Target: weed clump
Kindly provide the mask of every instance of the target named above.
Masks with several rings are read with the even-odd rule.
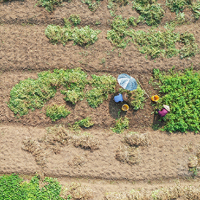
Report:
[[[48,25],[46,29],[45,30],[45,34],[48,39],[54,44],[61,43],[64,45],[69,41],[73,40],[75,45],[76,44],[77,44],[81,46],[86,46],[90,45],[94,43],[98,40],[97,35],[102,31],[98,30],[94,30],[89,27],[90,26],[81,27],[80,29],[76,27],[74,28],[72,28],[71,24],[69,21],[69,20],[73,22],[74,25],[80,24],[81,20],[79,16],[77,15],[71,15],[69,18],[69,19],[70,20],[64,18],[65,26],[63,27],[58,26],[54,25]]]
[[[76,135],[73,136],[73,143],[75,147],[79,147],[84,149],[88,149],[92,151],[95,150],[99,149],[99,141],[93,138],[90,134],[86,133],[82,134]]]
[[[64,105],[60,105],[60,106],[55,104],[51,106],[47,106],[46,109],[46,115],[48,118],[49,116],[51,120],[54,121],[61,119],[62,117],[64,118],[68,116],[71,112],[66,109]]]
[[[132,147],[129,147],[124,145],[122,146],[121,146],[117,149],[116,154],[116,158],[118,161],[127,163],[131,165],[138,163],[139,159],[139,156],[138,151],[136,148]]]
[[[63,192],[61,192],[64,199],[75,199],[80,200],[78,199],[83,200],[89,200],[94,198],[94,194],[93,190],[90,189],[90,188],[83,186],[79,183],[76,183],[74,182],[72,183],[66,188],[61,191]]]
[[[37,141],[29,139],[25,139],[24,141],[23,139],[23,146],[21,148],[26,151],[32,154],[35,158],[35,160],[37,164],[42,166],[43,167],[44,167],[46,163],[45,158],[45,156],[41,146]]]
[[[121,133],[126,129],[128,129],[129,125],[129,119],[125,116],[124,118],[122,117],[116,120],[116,123],[114,128],[111,128],[112,131],[116,133]]]
[[[63,1],[64,0],[37,0],[37,4],[36,5],[44,7],[48,12],[52,12],[55,8],[55,6],[61,6],[61,5]]]
[[[154,25],[158,25],[162,19],[164,15],[164,11],[159,4],[155,3],[158,1],[156,0],[137,0],[133,2],[133,9],[137,9],[136,10],[140,15],[139,21],[144,21],[150,26]]]
[[[69,19],[75,26],[79,24],[80,24],[81,20],[82,19],[78,16],[80,15],[70,15]]]
[[[148,134],[140,134],[133,132],[131,132],[127,134],[124,137],[124,141],[130,146],[136,146],[134,147],[143,146],[147,146],[149,145],[149,141]]]
[[[75,125],[85,128],[88,128],[94,125],[94,121],[93,123],[90,117],[86,117],[86,118],[79,121],[75,122]]]

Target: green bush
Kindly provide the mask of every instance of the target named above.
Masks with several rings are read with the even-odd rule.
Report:
[[[86,127],[87,128],[93,126],[94,124],[91,119],[90,117],[86,117],[86,118],[79,121],[75,122],[75,125],[77,125],[84,128]]]
[[[60,6],[62,4],[63,0],[38,0],[36,5],[40,6],[45,7],[46,10],[50,12],[51,12],[55,9],[55,5]]]
[[[184,9],[187,5],[191,5],[191,0],[166,0],[166,7],[167,5],[172,12],[176,12],[177,15],[179,12],[184,10]]]
[[[160,90],[160,96],[162,96],[161,100],[159,101],[160,109],[163,104],[170,106],[170,112],[163,118],[166,123],[163,129],[170,132],[180,131],[185,133],[187,130],[196,132],[196,133],[200,132],[200,122],[199,118],[200,110],[200,99],[199,101],[200,93],[200,72],[195,72],[191,69],[186,69],[184,73],[179,72],[175,73],[172,69],[167,74],[161,73],[158,69],[154,69],[154,77],[158,82]]]
[[[83,100],[85,95],[84,96],[84,92],[79,89],[75,89],[73,90],[69,90],[63,91],[62,89],[61,93],[67,96],[64,98],[65,100],[70,102],[74,104],[75,104],[79,101]]]
[[[71,20],[75,26],[79,24],[80,24],[81,20],[79,16],[80,15],[70,15],[69,20]]]
[[[48,25],[45,31],[45,34],[50,41],[51,42],[54,44],[58,43],[62,43],[64,46],[68,41],[73,40],[75,45],[76,44],[77,44],[81,46],[86,46],[90,45],[94,43],[98,40],[97,35],[102,31],[98,30],[94,30],[89,28],[89,26],[86,26],[80,29],[76,27],[73,30],[69,24],[68,25],[66,19],[65,21],[65,27],[61,28],[63,27],[52,25]]]
[[[116,123],[114,128],[111,128],[112,131],[116,133],[121,133],[126,129],[128,129],[129,125],[129,119],[125,116],[124,118],[122,117],[116,120]]]
[[[10,99],[8,103],[8,107],[15,113],[13,114],[21,116],[27,114],[28,114],[29,110],[41,109],[47,101],[51,99],[55,94],[58,88],[62,87],[66,89],[61,90],[61,93],[65,95],[65,100],[71,102],[75,104],[86,96],[89,104],[91,106],[94,108],[98,107],[103,101],[108,99],[108,94],[115,92],[116,79],[110,75],[106,76],[107,75],[100,76],[92,75],[93,79],[89,82],[87,79],[87,74],[79,68],[69,69],[65,70],[61,69],[55,69],[53,73],[49,71],[45,71],[38,74],[38,79],[28,79],[21,81],[12,88],[10,92]],[[85,95],[85,88],[87,84],[91,84],[94,88]]]
[[[79,29],[76,27],[75,26],[74,31],[72,35],[73,37],[74,43],[79,45],[82,46],[86,46],[90,45],[94,43],[98,40],[97,35],[101,32],[100,30],[96,30],[90,29],[89,25],[84,27]]]
[[[88,104],[93,108],[95,108],[99,106],[99,105],[103,103],[104,100],[107,100],[108,96],[109,95],[104,95],[102,89],[94,88],[90,90],[86,95]]]
[[[54,121],[61,119],[62,117],[64,118],[68,116],[71,112],[66,109],[64,105],[60,105],[60,106],[55,104],[51,106],[47,106],[46,109],[46,115],[48,118],[49,116],[51,120]]]
[[[29,113],[29,109],[33,110],[42,108],[46,102],[54,96],[56,92],[55,88],[47,84],[42,78],[38,78],[37,80],[29,79],[27,79],[23,81],[21,81],[12,88],[10,94],[10,100],[8,104],[8,106],[16,115],[18,114],[21,116]]]
[[[144,0],[146,1],[137,0],[133,2],[133,9],[136,9],[141,16],[143,18],[139,18],[146,21],[147,25],[151,26],[154,25],[158,25],[162,19],[164,15],[164,11],[159,4],[155,3],[158,1]]]
[[[87,4],[90,11],[95,12],[98,8],[100,5],[100,0],[94,0],[96,1],[90,0],[84,0],[86,1],[82,0],[83,3]]]
[[[12,199],[12,200],[16,199],[17,200],[34,200],[38,199],[47,200],[51,199],[58,200],[64,200],[63,198],[59,196],[61,191],[61,186],[57,180],[55,179],[46,177],[43,182],[44,187],[39,184],[39,178],[36,176],[33,177],[30,182],[26,182],[21,178],[17,175],[13,174],[12,175],[8,175],[0,176],[0,200]]]
[[[194,14],[195,19],[199,19],[200,15],[200,1],[196,1],[198,2],[193,3],[191,7]]]

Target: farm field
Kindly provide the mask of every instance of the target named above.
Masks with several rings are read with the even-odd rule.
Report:
[[[62,191],[62,197],[66,199],[135,199],[129,196],[131,190],[141,192],[141,196],[149,192],[171,187],[191,187],[191,191],[200,199],[200,184],[199,180],[200,160],[200,144],[199,117],[195,117],[197,126],[195,133],[188,130],[173,132],[160,131],[165,126],[165,121],[160,121],[155,113],[156,104],[151,101],[151,96],[159,93],[159,89],[152,84],[152,78],[155,74],[153,69],[158,69],[162,72],[166,72],[174,67],[174,72],[180,72],[192,67],[199,75],[200,65],[200,55],[195,45],[200,49],[200,19],[194,18],[194,14],[189,6],[183,9],[184,21],[178,21],[176,13],[171,11],[163,0],[157,0],[163,10],[163,17],[154,30],[161,31],[168,30],[171,37],[176,39],[176,49],[167,50],[168,44],[160,51],[151,51],[145,47],[140,48],[140,43],[145,44],[144,39],[139,41],[138,31],[151,31],[152,26],[147,25],[149,21],[138,21],[136,25],[128,25],[121,21],[119,25],[114,24],[115,17],[121,15],[123,19],[134,17],[135,21],[140,16],[138,10],[132,9],[134,2],[120,6],[113,1],[93,1],[96,11],[91,11],[94,7],[89,8],[87,4],[80,0],[64,1],[60,7],[55,4],[53,12],[48,12],[44,7],[36,5],[37,0],[5,1],[0,3],[0,164],[0,175],[15,173],[27,180],[37,174],[42,180],[46,177],[57,178],[64,189],[73,183],[79,183],[84,187],[91,189],[90,195],[83,192],[82,196],[69,191]],[[89,82],[97,76],[111,75],[116,80],[120,73],[127,73],[138,81],[140,88],[144,91],[143,100],[144,105],[137,109],[131,106],[127,112],[120,111],[123,103],[115,103],[113,99],[119,92],[119,86],[115,83],[114,92],[100,88],[103,96],[103,103],[92,107],[87,95],[96,82]],[[47,89],[52,92],[52,97],[47,97],[40,109],[36,107],[21,107],[14,113],[15,98],[11,106],[11,93],[21,95],[21,90],[14,91],[16,86],[25,83],[30,79],[39,81],[50,82]],[[67,87],[72,89],[74,82],[59,82],[55,77],[55,82],[51,82],[54,78],[45,79],[46,73],[63,75],[64,79],[69,70],[78,69],[87,75],[87,84],[82,87],[86,96],[82,95],[75,104],[66,100],[66,92],[61,92]],[[94,30],[99,30],[97,39],[85,46],[77,40],[79,28],[87,26]],[[52,120],[46,113],[52,105],[63,105],[68,110],[61,119]],[[47,29],[48,25],[58,25],[72,36],[54,39],[53,29]],[[128,118],[129,124],[121,134],[112,131],[118,118],[124,119]],[[81,20],[80,24],[68,26],[66,19],[70,19],[70,15],[78,15]],[[92,125],[86,125],[76,128],[77,122],[88,117],[92,120]],[[193,46],[189,46],[190,52],[189,56],[181,48],[188,45],[187,38],[195,38]],[[113,30],[112,34],[121,34],[122,41],[109,39],[108,31]],[[136,135],[141,141],[133,145],[129,142],[131,135]],[[196,199],[183,192],[176,199]],[[173,20],[176,25],[172,28],[166,29],[166,23],[170,24]],[[151,198],[156,199],[157,192],[152,192]],[[200,97],[197,92],[194,102],[199,105],[196,100]],[[116,28],[126,27],[117,33]],[[193,157],[196,163],[188,164]],[[199,109],[197,109],[195,115],[199,116]],[[30,84],[37,84],[33,80]],[[162,103],[166,99],[161,97]],[[157,43],[160,42],[157,34]],[[56,72],[55,69],[62,70]],[[147,194],[146,199],[150,199]],[[145,51],[144,55],[141,51]],[[44,75],[44,79],[40,78]]]

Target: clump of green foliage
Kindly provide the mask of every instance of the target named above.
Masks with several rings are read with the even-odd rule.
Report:
[[[58,26],[54,25],[48,25],[46,29],[45,30],[45,34],[48,39],[54,44],[61,43],[64,45],[69,41],[74,41],[74,44],[77,44],[81,46],[86,46],[90,45],[94,43],[98,40],[97,35],[102,31],[98,30],[94,30],[89,27],[90,26],[81,27],[80,29],[76,27],[74,28],[73,29],[68,19],[64,19],[65,23],[65,26],[63,27]],[[82,20],[80,19],[79,21],[79,17],[75,16],[77,17],[70,17],[69,19],[76,25]]]
[[[68,116],[71,112],[66,109],[64,105],[60,105],[60,106],[55,104],[51,106],[47,106],[46,111],[46,116],[51,118],[52,121],[55,121],[61,119],[62,117],[64,118]]]
[[[75,121],[75,125],[78,126],[85,128],[88,128],[94,125],[94,123],[91,118],[92,117],[86,117],[86,118],[76,122]]]
[[[161,7],[160,4],[156,4],[157,0],[137,0],[133,2],[133,9],[137,9],[136,10],[140,15],[140,21],[145,21],[147,25],[151,26],[154,25],[158,25],[162,19],[164,15],[164,11]]]
[[[200,15],[200,1],[196,1],[198,2],[191,3],[193,4],[190,6],[194,14],[195,19],[199,19]]]
[[[59,196],[61,191],[61,186],[57,180],[55,179],[46,177],[43,182],[44,186],[40,187],[42,186],[39,184],[40,179],[36,176],[33,177],[29,183],[25,181],[17,175],[13,174],[12,175],[8,175],[0,176],[0,191],[1,195],[0,199],[21,199],[26,200],[33,199],[37,199],[50,200],[48,199],[64,200],[63,198]]]
[[[134,110],[143,109],[145,102],[144,104],[145,100],[145,96],[144,98],[145,92],[139,85],[138,85],[136,90],[130,91],[126,90],[122,88],[119,89],[120,94],[121,93],[126,92],[128,96],[128,103],[132,106]]]
[[[110,75],[108,76],[105,75],[101,76],[92,75],[92,78],[91,83],[94,88],[91,90],[86,94],[87,98],[87,100],[90,106],[94,108],[98,107],[103,101],[108,99],[108,94],[115,93],[116,79]]]
[[[111,41],[111,43],[117,46],[118,47],[125,48],[129,42],[131,40],[126,38],[128,36],[128,32],[127,29],[129,26],[129,21],[125,19],[123,19],[121,15],[120,16],[116,16],[113,21],[111,25],[112,29],[112,30],[107,31],[107,39]]]
[[[95,1],[91,0],[84,0],[86,1],[82,0],[82,4],[83,3],[87,4],[90,11],[94,12],[99,8],[100,4],[100,1],[102,0],[93,0]]]
[[[45,7],[45,8],[48,12],[52,12],[55,8],[55,6],[61,6],[61,5],[63,1],[64,0],[38,0],[36,5],[40,6]]]
[[[64,99],[74,104],[82,100],[86,97],[88,102],[91,107],[95,108],[99,106],[103,101],[108,99],[108,94],[115,92],[116,80],[115,78],[109,75],[105,75],[101,76],[92,75],[92,79],[90,82],[87,78],[87,74],[79,68],[69,69],[65,70],[61,69],[55,69],[52,74],[50,71],[45,71],[38,74],[38,79],[28,79],[21,81],[12,88],[10,94],[10,100],[8,103],[8,107],[15,113],[13,114],[21,116],[27,114],[28,114],[29,110],[41,109],[47,101],[51,99],[55,94],[57,90],[62,86],[61,93],[65,95]],[[90,85],[94,89],[91,89],[88,93],[85,89],[86,85]]]
[[[193,131],[197,133],[200,131],[200,122],[199,118],[200,110],[200,99],[199,101],[200,93],[200,72],[194,72],[192,68],[191,69],[187,69],[183,72],[175,72],[172,70],[165,74],[160,72],[159,69],[154,69],[154,79],[158,82],[160,90],[160,96],[163,96],[159,102],[159,109],[163,105],[170,105],[170,111],[163,119],[166,123],[163,130],[171,132],[179,131],[184,132],[189,131]]]
[[[176,14],[184,10],[187,5],[191,5],[191,0],[166,0],[166,6],[170,8],[169,9],[173,12],[176,12]]]
[[[133,40],[138,46],[140,52],[144,54],[146,54],[152,58],[156,58],[160,56],[166,57],[169,58],[175,56],[179,54],[181,59],[182,58],[194,56],[199,52],[199,51],[198,47],[195,41],[194,35],[187,32],[181,34],[173,32],[174,28],[172,27],[167,28],[166,26],[166,31],[159,31],[151,30],[147,32],[143,31],[138,31],[133,33]],[[184,45],[180,50],[176,48],[176,43],[181,43]]]
[[[41,73],[38,76],[40,77],[36,80],[32,79],[28,79],[21,81],[12,88],[10,94],[10,100],[8,106],[16,115],[18,114],[21,116],[27,114],[28,114],[30,108],[32,111],[36,109],[41,109],[47,101],[51,99],[55,95],[56,91],[56,87],[52,85],[48,78],[49,72],[47,72],[46,75]]]
[[[72,23],[73,21],[73,23],[75,26],[79,24],[80,24],[81,20],[82,19],[78,16],[80,15],[70,15],[69,19]]]
[[[111,128],[112,131],[116,133],[121,133],[126,129],[128,129],[129,125],[129,119],[125,116],[126,117],[122,117],[116,120],[116,123],[114,128]]]
[[[116,16],[113,21],[111,25],[112,29],[107,32],[107,39],[113,44],[118,47],[125,48],[130,41],[134,42],[137,46],[140,52],[147,55],[154,59],[161,56],[165,57],[170,58],[179,54],[181,59],[187,57],[195,56],[199,51],[199,49],[195,41],[194,35],[187,32],[180,34],[174,32],[175,27],[176,23],[166,24],[165,31],[156,31],[155,29],[151,29],[148,31],[141,31],[143,30],[136,31],[132,29],[128,29],[131,23],[134,25],[137,23],[134,18],[130,18],[127,20],[122,18],[122,16]],[[177,16],[179,21],[176,22],[180,24],[184,22],[184,13]],[[181,49],[177,49],[176,46],[177,43],[181,43],[184,45]]]

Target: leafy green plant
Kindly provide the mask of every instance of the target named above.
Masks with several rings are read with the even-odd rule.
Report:
[[[76,89],[72,90],[64,90],[66,91],[62,90],[61,93],[67,96],[64,98],[65,100],[70,102],[74,104],[75,104],[79,101],[83,100],[85,95],[84,96],[84,92],[79,89]]]
[[[105,75],[99,76],[95,75],[91,75],[92,77],[91,83],[93,87],[99,88],[103,90],[101,91],[106,94],[110,93],[114,93],[115,92],[115,88],[116,84],[117,83],[116,78],[112,77],[114,76],[109,75]]]
[[[95,12],[98,8],[100,5],[100,1],[102,0],[94,0],[96,1],[90,0],[84,0],[86,1],[82,0],[82,4],[83,3],[87,4],[90,11]]]
[[[94,43],[98,40],[97,35],[101,32],[100,30],[96,30],[90,29],[89,25],[84,27],[79,29],[76,27],[75,26],[74,31],[72,35],[73,39],[75,44],[77,44],[81,46],[86,46],[90,45]]]
[[[37,80],[31,79],[27,79],[23,81],[21,81],[12,88],[10,92],[10,100],[8,104],[8,106],[14,113],[15,114],[20,116],[28,114],[30,108],[33,112],[33,110],[42,108],[46,102],[54,96],[56,92],[56,89],[45,82],[45,81],[46,80],[41,77],[40,76]]]
[[[122,117],[116,120],[116,123],[114,128],[111,128],[112,131],[116,133],[121,133],[126,129],[128,129],[129,125],[129,119],[125,116],[126,117]]]
[[[48,25],[45,31],[45,34],[50,41],[51,42],[54,44],[61,43],[64,45],[69,41],[72,40],[74,41],[74,44],[77,44],[81,46],[86,46],[90,45],[94,43],[98,40],[97,35],[102,31],[98,30],[94,30],[89,28],[89,26],[86,26],[80,29],[76,27],[73,30],[67,20],[65,20],[65,27],[61,28],[63,27],[52,25]]]
[[[93,123],[90,117],[86,117],[86,118],[79,121],[75,122],[75,125],[77,125],[81,127],[86,127],[86,128],[90,127],[94,125],[94,121]]]
[[[37,0],[37,4],[36,5],[40,6],[45,7],[45,8],[48,12],[52,12],[55,8],[56,5],[59,6],[62,4],[63,0]]]
[[[200,15],[200,1],[199,1],[192,3],[193,4],[189,7],[191,7],[194,14],[195,19],[199,19]]]
[[[166,0],[166,6],[170,8],[169,9],[173,12],[176,12],[177,15],[180,11],[183,11],[186,6],[191,4],[191,0]]]
[[[198,171],[197,167],[192,167],[194,168],[190,168],[189,171],[193,173],[193,176],[197,176],[198,175]]]
[[[199,118],[200,108],[200,99],[199,101],[200,93],[200,72],[194,72],[193,69],[187,69],[183,72],[176,73],[172,70],[166,74],[162,73],[157,69],[156,71],[154,68],[154,74],[156,74],[155,78],[158,81],[160,90],[160,96],[162,96],[161,101],[158,103],[161,105],[170,105],[170,112],[162,119],[165,121],[165,125],[162,130],[173,132],[177,131],[186,132],[187,130],[196,132],[197,134],[200,130],[200,122]]]
[[[71,20],[75,26],[79,24],[80,24],[81,20],[82,19],[78,16],[80,15],[70,15],[69,20]]]
[[[176,23],[179,25],[183,24],[186,20],[185,18],[185,14],[182,12],[183,13],[178,13],[176,17]]]
[[[38,183],[42,181],[36,176],[33,177],[29,183],[25,181],[17,175],[15,174],[11,174],[13,175],[8,175],[0,176],[0,194],[1,192],[0,198],[1,200],[10,199],[21,199],[25,200],[34,199],[40,199],[47,200],[51,199],[60,200],[64,200],[63,198],[59,196],[61,191],[61,186],[57,180],[55,179],[46,177],[42,182],[44,186],[42,186]]]
[[[46,111],[46,116],[51,118],[52,121],[55,121],[62,118],[62,117],[64,118],[70,114],[71,112],[66,109],[64,105],[60,105],[60,106],[55,104],[51,106],[47,106]]]
[[[87,99],[90,106],[94,108],[98,107],[103,101],[108,99],[108,94],[115,92],[116,80],[115,78],[109,75],[105,75],[101,76],[92,75],[92,80],[90,81],[87,80],[87,74],[79,68],[69,69],[65,70],[61,69],[55,69],[53,73],[49,71],[45,71],[38,74],[38,79],[28,79],[21,81],[12,88],[10,94],[10,100],[8,103],[8,107],[15,113],[13,114],[21,116],[27,114],[28,114],[29,110],[41,109],[47,101],[51,99],[55,94],[58,88],[63,87],[64,89],[60,92],[65,95],[65,100],[71,102],[75,104],[79,101],[83,100],[86,95]],[[86,94],[85,88],[87,84],[92,85],[93,88],[88,92]]]
[[[88,104],[93,108],[95,108],[99,106],[99,105],[103,103],[104,100],[107,100],[108,96],[109,95],[104,95],[102,89],[94,88],[90,90],[86,95]]]
[[[130,91],[128,91],[124,89],[120,88],[119,91],[121,93],[126,92],[128,95],[128,103],[132,106],[134,110],[143,109],[145,100],[144,94],[145,96],[145,91],[138,85],[136,90]]]
[[[158,25],[162,19],[164,15],[164,11],[159,4],[155,3],[158,1],[156,0],[137,0],[133,2],[133,9],[137,9],[136,10],[141,16],[145,22],[150,26],[154,25]]]
[[[111,43],[117,46],[118,47],[125,48],[129,42],[131,40],[124,37],[128,36],[127,29],[129,26],[129,21],[125,19],[123,19],[121,15],[120,16],[116,16],[113,21],[111,25],[112,29],[113,30],[107,31],[107,39],[111,41]]]

